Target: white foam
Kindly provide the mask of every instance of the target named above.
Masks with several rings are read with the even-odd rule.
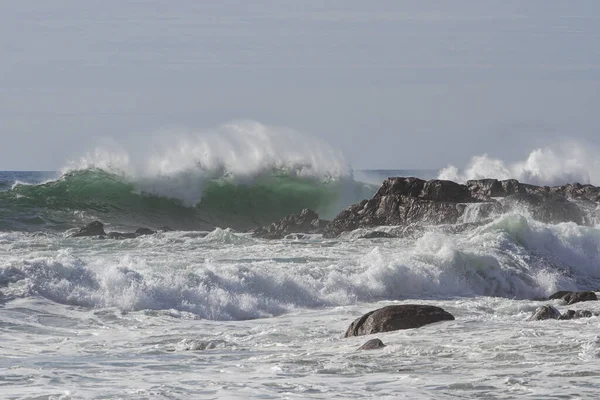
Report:
[[[568,223],[553,225],[539,223],[519,214],[507,214],[484,226],[459,234],[452,234],[431,230],[417,239],[395,239],[382,241],[354,240],[331,242],[313,238],[307,241],[263,241],[227,230],[217,229],[206,236],[175,232],[127,241],[78,240],[61,237],[22,236],[18,249],[9,243],[0,244],[11,248],[12,255],[0,263],[0,278],[10,283],[2,290],[5,295],[20,297],[38,295],[59,303],[98,307],[116,307],[124,311],[141,310],[174,310],[191,313],[203,318],[222,320],[235,320],[279,315],[293,309],[337,306],[381,300],[436,298],[479,295],[524,298],[536,298],[546,296],[557,290],[592,288],[600,282],[600,230]],[[26,251],[28,241],[33,245],[41,241],[51,250],[57,241],[73,250],[48,251],[32,254]]]
[[[69,163],[63,172],[96,168],[123,175],[135,184],[139,190],[163,196],[178,198],[192,206],[200,201],[205,180],[213,178],[227,178],[235,182],[248,183],[261,176],[277,170],[293,176],[325,180],[351,177],[352,171],[342,154],[321,141],[290,129],[267,126],[254,121],[244,121],[224,125],[212,130],[198,133],[188,131],[166,132],[144,140],[131,149],[118,145],[98,148],[78,160]]]
[[[439,172],[438,178],[460,182],[464,182],[470,179],[481,179],[485,178],[506,179],[514,178],[522,182],[540,185],[559,185],[576,182],[584,184],[590,184],[600,185],[600,151],[591,146],[571,141],[533,150],[525,160],[512,163],[490,157],[486,154],[473,157],[469,163],[462,169],[450,165]]]

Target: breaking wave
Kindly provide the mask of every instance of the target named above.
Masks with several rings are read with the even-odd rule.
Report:
[[[306,208],[312,208],[325,217],[333,217],[340,209],[372,195],[376,187],[354,181],[351,169],[341,154],[319,140],[307,137],[290,130],[267,127],[254,121],[227,125],[205,134],[180,133],[138,144],[128,151],[122,148],[101,148],[68,165],[59,179],[38,185],[16,184],[10,190],[0,191],[0,229],[39,229],[45,227],[66,229],[98,218],[112,226],[126,227],[145,226],[156,228],[163,225],[178,229],[212,229],[216,227],[247,229],[268,223]]]
[[[451,165],[439,171],[438,178],[460,182],[464,182],[471,179],[493,178],[498,179],[516,179],[524,183],[550,186],[578,182],[584,184],[600,185],[600,151],[592,147],[575,142],[566,142],[555,145],[533,150],[525,160],[512,163],[490,157],[486,154],[473,157],[463,170]]]

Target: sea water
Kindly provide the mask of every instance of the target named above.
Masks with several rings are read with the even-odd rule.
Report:
[[[332,153],[320,150],[303,159],[294,155],[254,162],[252,179],[222,172],[217,176],[191,174],[191,165],[147,175],[141,167],[116,168],[97,162],[55,173],[0,172],[0,399],[76,399],[317,398],[500,399],[531,398],[546,399],[597,398],[600,390],[600,317],[563,321],[526,321],[538,306],[549,303],[560,309],[600,311],[595,301],[566,306],[559,300],[542,300],[557,290],[597,290],[600,286],[600,229],[568,223],[544,224],[523,213],[508,213],[481,222],[473,209],[463,230],[431,226],[397,238],[361,239],[365,231],[348,232],[333,240],[313,234],[299,239],[266,240],[252,237],[245,229],[262,218],[272,218],[308,202],[323,212],[348,205],[372,194],[386,175],[413,175],[429,178],[432,171],[360,171],[325,174],[321,167]],[[456,319],[414,329],[344,339],[348,325],[364,313],[389,304],[432,304],[448,310]],[[165,223],[176,229],[134,239],[116,240],[68,237],[80,226],[95,219],[103,220],[109,229],[132,231],[139,226],[157,229]],[[168,197],[169,178],[198,181],[186,195],[182,187]],[[356,351],[359,346],[376,336],[387,346],[374,351]],[[228,196],[235,199],[193,203],[194,196]],[[236,230],[226,226],[233,221],[240,221]],[[392,232],[393,226],[376,229]]]

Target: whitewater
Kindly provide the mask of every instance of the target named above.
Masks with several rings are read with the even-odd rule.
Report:
[[[0,172],[0,397],[8,399],[57,399],[378,398],[437,399],[478,398],[501,399],[528,398],[547,399],[598,398],[600,370],[600,319],[526,321],[540,304],[550,304],[560,309],[600,311],[597,301],[565,306],[560,300],[540,301],[558,290],[600,290],[600,226],[580,226],[573,223],[550,224],[535,220],[527,212],[508,212],[482,221],[475,204],[458,227],[434,226],[412,230],[398,238],[363,239],[365,228],[328,240],[317,234],[276,240],[254,238],[249,230],[309,207],[329,219],[346,207],[371,197],[388,176],[413,176],[461,181],[477,178],[516,178],[525,182],[550,185],[571,182],[599,184],[594,149],[574,143],[535,149],[521,162],[507,162],[484,155],[475,157],[463,168],[450,166],[440,171],[353,171],[340,152],[321,142],[288,129],[270,127],[254,122],[239,122],[199,134],[189,132],[169,133],[169,140],[151,140],[132,149],[115,146],[92,151],[55,172]],[[375,351],[356,351],[370,336],[343,338],[349,324],[364,313],[391,304],[426,304],[440,306],[456,319],[413,329],[376,334],[388,346]],[[126,240],[70,237],[79,227],[98,219],[112,230],[132,231],[142,226],[158,231],[154,234]],[[378,231],[393,232],[398,227],[378,227]]]

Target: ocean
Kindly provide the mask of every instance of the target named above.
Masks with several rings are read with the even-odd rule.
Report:
[[[592,399],[600,393],[600,319],[526,321],[539,304],[552,304],[564,311],[561,300],[539,302],[557,290],[598,290],[600,286],[600,227],[541,223],[525,213],[510,213],[455,231],[433,226],[402,238],[363,239],[360,229],[330,240],[314,234],[298,239],[266,240],[252,237],[248,230],[309,206],[330,219],[344,208],[372,195],[387,176],[437,177],[437,171],[371,170],[339,174],[306,174],[306,165],[284,168],[280,162],[251,174],[203,173],[202,179],[186,170],[157,174],[121,173],[99,164],[53,172],[0,172],[0,399],[291,399],[322,398],[435,399],[480,398]],[[343,338],[347,325],[364,313],[389,304],[427,304],[440,306],[455,316],[456,320],[376,335],[388,346],[375,351],[356,351],[369,337]],[[133,239],[71,238],[70,233],[95,219],[104,222],[108,230],[133,231],[139,227],[172,229]],[[600,312],[597,302],[584,302],[567,307]]]

